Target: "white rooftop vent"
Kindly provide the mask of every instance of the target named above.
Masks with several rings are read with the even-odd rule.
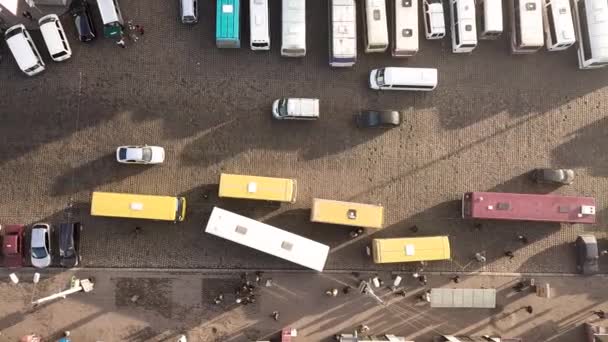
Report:
[[[407,256],[413,256],[415,253],[415,248],[413,244],[407,244],[405,248],[405,252]]]
[[[584,205],[582,206],[581,207],[581,214],[586,215],[595,215],[595,206],[592,206]]]
[[[247,186],[247,191],[250,193],[255,193],[257,190],[257,183],[253,182],[249,182]]]
[[[134,202],[130,204],[130,209],[133,210],[139,211],[143,210],[143,203],[138,202]]]

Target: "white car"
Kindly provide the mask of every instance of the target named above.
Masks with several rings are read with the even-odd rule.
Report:
[[[157,146],[121,146],[117,148],[116,153],[116,158],[119,163],[134,164],[158,164],[163,163],[165,157],[165,153],[164,148]]]
[[[48,267],[51,263],[51,226],[46,223],[37,223],[32,226],[31,235],[31,263],[33,267],[40,268]]]
[[[272,110],[273,118],[281,120],[287,119],[300,120],[313,120],[319,118],[319,99],[299,98],[280,98],[273,102]]]

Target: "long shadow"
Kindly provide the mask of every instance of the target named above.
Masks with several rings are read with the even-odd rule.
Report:
[[[88,191],[110,183],[117,182],[141,173],[152,167],[163,167],[161,166],[139,165],[128,165],[118,164],[115,153],[109,153],[89,162],[74,168],[56,179],[51,192],[53,196],[71,195],[83,191]]]
[[[554,163],[567,167],[588,169],[590,174],[594,176],[604,177],[608,176],[608,157],[602,152],[601,147],[608,143],[608,117],[604,117],[586,126],[567,136],[568,141],[555,148],[552,152],[552,158]]]

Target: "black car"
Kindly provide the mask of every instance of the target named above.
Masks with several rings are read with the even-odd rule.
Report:
[[[85,0],[77,0],[72,3],[72,7],[71,12],[74,19],[76,30],[78,34],[78,39],[83,42],[92,41],[97,36],[95,27],[92,18],[91,13],[88,2]]]
[[[378,111],[374,110],[365,110],[355,115],[355,121],[357,126],[362,128],[375,127],[380,127],[385,128],[399,126],[401,123],[401,114],[399,111],[385,110]]]
[[[580,273],[587,275],[597,274],[599,271],[599,259],[598,244],[595,236],[590,234],[578,236],[575,243],[577,256],[577,267]]]
[[[539,183],[547,183],[568,185],[572,183],[574,179],[574,171],[570,169],[558,169],[542,168],[532,170],[530,176],[533,181]]]
[[[60,265],[68,268],[78,266],[80,259],[80,233],[82,229],[82,225],[77,222],[75,223],[64,223],[60,224],[59,241]]]

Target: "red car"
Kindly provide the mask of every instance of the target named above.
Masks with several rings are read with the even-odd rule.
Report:
[[[2,247],[2,253],[4,257],[4,267],[21,267],[23,263],[23,252],[24,242],[23,238],[25,227],[24,225],[9,225],[5,227],[5,230]]]

